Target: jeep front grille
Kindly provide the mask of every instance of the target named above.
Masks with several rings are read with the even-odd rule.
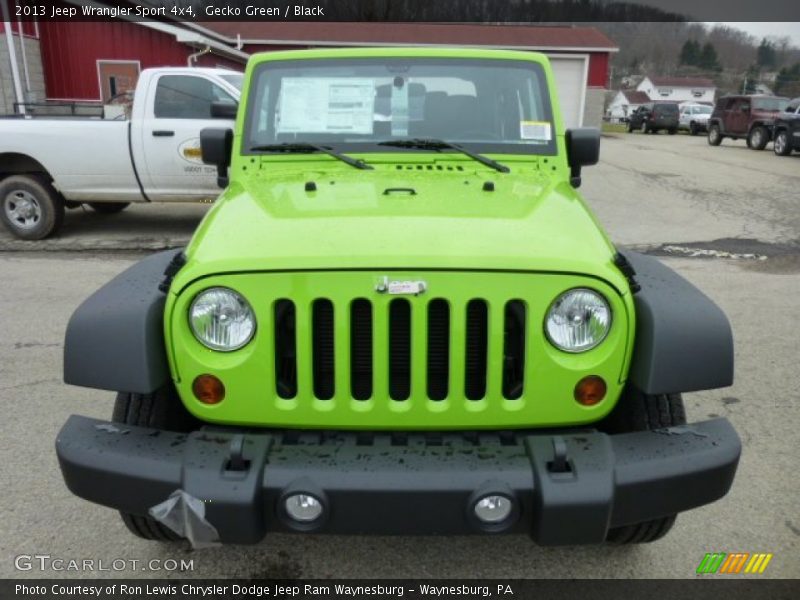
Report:
[[[556,426],[597,421],[607,413],[610,402],[587,408],[574,401],[575,384],[590,373],[605,377],[609,398],[616,400],[625,382],[626,360],[634,337],[627,325],[633,309],[603,280],[571,274],[506,272],[333,270],[235,273],[202,279],[178,296],[171,320],[175,381],[181,396],[202,419],[216,423],[304,429],[417,430],[493,429]],[[552,300],[571,287],[588,287],[599,290],[610,301],[616,317],[606,340],[596,349],[579,355],[560,352],[547,341],[542,325]],[[250,344],[232,353],[215,353],[193,341],[188,319],[173,316],[188,313],[192,299],[203,289],[216,286],[231,287],[248,299],[258,322]],[[191,388],[194,378],[211,372],[225,383],[226,399],[211,408],[196,402]],[[413,285],[404,293],[392,294],[381,286],[387,280],[395,282],[424,282],[423,292],[413,296]]]
[[[440,401],[448,397],[451,389],[460,389],[468,400],[478,401],[490,395],[512,400],[520,398],[524,387],[526,319],[526,305],[518,299],[490,309],[500,311],[500,318],[491,318],[489,304],[481,298],[470,299],[462,306],[453,307],[451,302],[438,298],[426,302],[416,299],[396,298],[387,303],[377,304],[360,297],[345,306],[335,306],[330,299],[316,299],[311,304],[309,313],[303,313],[290,299],[279,299],[274,305],[275,391],[283,399],[295,398],[299,389],[311,389],[317,400],[331,400],[336,394],[339,386],[349,386],[348,395],[355,400],[368,400],[373,397],[376,377],[386,378],[389,400],[405,401],[410,398],[413,386],[424,386],[429,400]],[[490,323],[502,324],[503,329],[502,346],[495,344],[490,355]],[[348,337],[338,346],[349,349],[343,357],[348,363],[346,369],[337,368],[337,338],[340,334]],[[297,356],[298,335],[310,340],[311,357]],[[310,382],[298,382],[298,360],[310,363]],[[500,389],[489,390],[486,383],[491,380],[497,382]],[[349,381],[337,380],[337,374],[349,373]],[[420,342],[414,342],[414,332],[422,333]],[[457,373],[463,374],[463,382],[454,381]],[[495,371],[493,378],[488,376],[490,369]]]

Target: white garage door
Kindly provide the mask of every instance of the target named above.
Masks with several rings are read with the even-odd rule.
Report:
[[[558,96],[565,127],[578,127],[582,125],[586,91],[586,72],[588,57],[584,56],[559,56],[549,55],[555,78]]]

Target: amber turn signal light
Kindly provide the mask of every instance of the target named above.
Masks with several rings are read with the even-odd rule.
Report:
[[[221,380],[213,375],[207,374],[203,374],[195,378],[192,385],[192,390],[196,398],[202,403],[211,405],[220,403],[225,398],[225,387]]]
[[[594,406],[604,399],[607,389],[606,382],[600,377],[595,375],[591,375],[581,379],[577,384],[574,391],[574,397],[577,402],[585,406]]]

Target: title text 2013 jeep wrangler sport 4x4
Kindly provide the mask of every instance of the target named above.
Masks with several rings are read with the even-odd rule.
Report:
[[[564,130],[548,60],[533,52],[427,49],[279,51],[251,58],[234,130],[206,129],[202,138],[204,160],[217,165],[224,191],[184,250],[156,254],[139,262],[95,293],[72,315],[65,339],[65,382],[119,392],[110,422],[72,415],[58,435],[56,447],[65,482],[77,496],[120,510],[131,532],[149,539],[253,544],[270,531],[401,534],[526,532],[543,545],[651,541],[668,532],[678,512],[707,504],[727,494],[738,463],[741,442],[725,418],[686,425],[680,393],[731,385],[733,369],[732,336],[725,315],[697,289],[653,258],[614,248],[576,191],[582,166],[597,162],[600,138],[597,129]]]

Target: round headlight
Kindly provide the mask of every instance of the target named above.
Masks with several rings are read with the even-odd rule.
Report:
[[[202,344],[211,349],[219,351],[233,351],[246,345],[253,337],[256,327],[256,322],[254,314],[250,306],[243,296],[230,289],[224,288],[211,288],[200,293],[193,301],[189,313],[189,317],[191,328],[195,336]]]
[[[545,322],[545,331],[548,339],[555,347],[566,352],[575,353],[583,352],[595,347],[606,337],[611,325],[611,310],[605,299],[598,293],[588,289],[579,288],[567,291],[556,299],[550,307]]]

